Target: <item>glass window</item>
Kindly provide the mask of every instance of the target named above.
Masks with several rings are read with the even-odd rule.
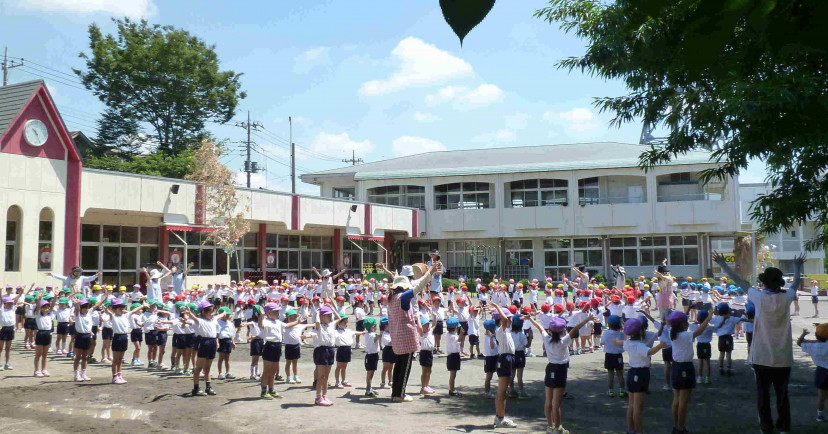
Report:
[[[638,266],[638,261],[637,238],[633,237],[627,237],[623,238],[609,238],[610,250],[610,262],[612,265],[631,266]]]
[[[123,226],[121,229],[121,243],[133,244],[138,243],[138,238],[139,228],[135,227]]]
[[[82,224],[81,229],[81,242],[100,242],[100,225]]]
[[[18,206],[14,205],[7,210],[6,237],[6,248],[5,271],[19,271],[20,261],[20,236],[19,232],[21,227],[22,211]]]
[[[600,195],[600,183],[598,177],[593,177],[591,178],[586,178],[578,180],[579,202],[585,205],[598,204]]]
[[[201,244],[201,236],[200,232],[192,231],[184,232],[184,237],[186,241],[188,246],[197,246]]]
[[[452,183],[435,186],[435,209],[439,210],[450,209],[482,209],[491,208],[490,195],[491,184],[485,183]]]
[[[159,227],[140,227],[140,242],[143,244],[148,244],[157,245],[159,242]]]
[[[140,249],[140,261],[139,265],[143,266],[147,264],[151,264],[156,263],[159,259],[159,248],[155,247],[142,246]]]
[[[107,243],[120,243],[120,226],[112,226],[104,225],[102,233],[102,242]]]
[[[333,188],[333,196],[334,198],[350,200],[355,200],[355,187],[342,187],[340,188]]]
[[[102,268],[105,270],[118,270],[119,268],[120,262],[119,258],[120,248],[116,246],[104,246],[103,251],[103,257]]]
[[[54,252],[52,252],[53,222],[54,215],[51,209],[47,208],[43,208],[40,213],[40,218],[38,230],[38,241],[37,245],[38,271],[48,271],[52,269],[52,259]]]
[[[168,231],[168,242],[170,246],[180,246],[186,244],[182,241],[184,238],[184,232],[180,231]]]
[[[567,202],[567,195],[568,181],[555,179],[536,179],[532,180],[527,180],[513,181],[508,184],[510,191],[511,206],[515,208],[526,207],[544,206],[561,205]]]
[[[251,269],[260,269],[260,264],[258,258],[258,254],[257,250],[249,249],[244,250],[244,258],[243,267]]]
[[[368,202],[380,204],[408,206],[414,208],[425,209],[425,187],[421,186],[406,185],[400,186],[386,186],[371,188],[367,190]]]
[[[125,270],[138,270],[137,257],[137,247],[122,247],[120,254],[120,269]]]
[[[269,248],[275,248],[279,245],[277,244],[278,236],[275,234],[268,234],[270,233],[266,234],[266,247]]]
[[[100,269],[99,262],[99,246],[95,245],[90,246],[81,246],[81,267],[87,270],[96,270]]]
[[[258,233],[256,232],[249,232],[244,235],[243,240],[243,246],[246,247],[257,247],[258,245]]]

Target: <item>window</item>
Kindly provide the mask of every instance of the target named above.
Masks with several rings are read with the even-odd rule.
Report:
[[[20,246],[20,232],[22,217],[22,212],[19,206],[13,205],[7,210],[6,229],[6,244],[5,271],[15,272],[20,270],[19,266],[20,264],[19,250]]]
[[[579,265],[583,265],[587,267],[602,267],[603,263],[602,240],[599,238],[587,238],[583,239],[574,239],[573,244],[574,248],[572,261]]]
[[[796,229],[788,230],[782,232],[782,251],[790,251],[797,252],[801,251],[801,244],[799,240],[798,232]]]
[[[600,183],[598,177],[593,177],[591,178],[578,179],[578,185],[579,203],[583,205],[599,204],[600,190]]]
[[[346,237],[343,241],[343,255],[348,258],[347,263],[343,264],[343,268],[350,270],[359,270],[360,273],[373,273],[375,264],[380,259],[379,248],[375,242],[368,240],[350,240]]]
[[[53,226],[54,214],[50,208],[43,208],[40,213],[38,236],[38,271],[50,271],[52,268],[52,260]]]
[[[506,264],[504,272],[506,276],[513,277],[516,279],[524,279],[529,277],[529,270],[533,265],[533,244],[532,240],[505,240]]]
[[[669,264],[674,265],[698,265],[698,241],[696,236],[671,236],[669,239],[670,255]]]
[[[159,249],[158,245],[160,229],[156,227],[140,227],[109,225],[83,224],[81,230],[80,266],[89,270],[101,270],[103,274],[102,283],[116,286],[121,285],[128,286],[140,281],[138,274],[141,267],[156,263],[159,259]]]
[[[639,253],[640,266],[655,266],[660,265],[663,260],[667,257],[669,265],[698,265],[698,236],[657,236],[655,237],[641,237],[638,239],[640,248]]]
[[[326,236],[292,236],[277,234],[266,234],[266,255],[275,255],[273,263],[267,262],[267,271],[276,271],[289,272],[301,276],[309,277],[313,275],[312,267],[320,269],[333,267],[334,261],[332,248],[333,238]]]
[[[482,209],[491,208],[490,197],[490,192],[492,184],[488,183],[466,182],[464,183],[458,183],[444,184],[435,186],[435,209],[439,210],[456,209]]]
[[[667,258],[667,237],[661,236],[654,237],[643,237],[639,238],[639,243],[640,247],[639,254],[639,266],[653,266],[660,265],[663,259]]]
[[[567,197],[568,181],[557,179],[541,179],[537,180],[528,180],[514,181],[509,183],[509,201],[512,208],[544,206],[563,205],[567,204]]]
[[[341,188],[333,188],[333,198],[343,199],[350,200],[355,200],[355,187],[343,187]]]
[[[564,276],[569,277],[571,269],[571,259],[572,239],[546,239],[543,243],[544,248],[545,270],[545,275],[557,281],[562,280]]]
[[[482,277],[486,274],[498,273],[498,261],[499,251],[497,246],[489,244],[482,240],[461,240],[447,242],[447,251],[443,258],[445,264],[449,269],[453,277],[466,276],[467,278],[478,277]]]
[[[401,186],[386,186],[371,188],[367,190],[368,202],[380,204],[403,206],[425,210],[425,187],[412,185],[403,185]]]
[[[637,245],[638,239],[635,237],[626,237],[624,238],[609,238],[610,250],[610,264],[614,265],[629,266],[638,266],[638,256]]]

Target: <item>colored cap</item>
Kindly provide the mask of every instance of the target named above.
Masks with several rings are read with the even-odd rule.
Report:
[[[622,323],[622,320],[620,316],[616,315],[610,315],[607,320],[607,322],[608,326],[613,327],[620,327]]]
[[[722,315],[728,314],[730,311],[730,306],[725,302],[719,302],[721,303],[717,304],[716,309],[717,314]]]
[[[347,320],[348,318],[348,316],[344,313],[340,313],[339,315],[339,319],[337,321]]]
[[[566,320],[560,317],[552,318],[549,324],[549,331],[553,333],[560,333],[566,331]]]
[[[69,302],[69,298],[67,297],[60,297],[58,301],[59,304],[68,304]]]
[[[221,307],[218,311],[219,314],[230,314],[231,312],[231,311],[228,307],[224,306],[226,307]]]
[[[699,310],[697,314],[697,319],[699,322],[703,322],[709,315],[709,311],[705,309],[701,309],[703,310]]]
[[[485,330],[492,332],[494,332],[496,328],[496,325],[494,320],[485,320],[483,324]]]
[[[512,318],[512,326],[515,327],[522,327],[523,325],[523,321],[520,314],[515,314]],[[450,318],[453,319],[455,318]]]
[[[281,305],[275,302],[269,302],[265,304],[264,308],[265,312],[276,311],[281,310]]]
[[[421,326],[423,326],[430,323],[429,319],[425,317],[420,317],[420,322]],[[363,324],[364,326],[364,321]]]
[[[682,312],[676,311],[672,311],[667,317],[667,321],[672,328],[688,320],[688,316]]]
[[[377,325],[377,320],[371,317],[367,318],[363,320],[363,325],[365,329],[369,329]]]
[[[141,303],[132,303],[129,307],[130,311],[131,310],[135,309],[141,306]]]
[[[49,301],[45,300],[41,300],[40,303],[40,307],[45,306],[50,304]]]
[[[113,307],[123,307],[124,305],[124,301],[118,298],[113,298],[115,299],[107,300],[110,301],[110,305]]]
[[[458,319],[454,317],[451,317],[446,320],[447,328],[451,329],[456,327],[459,326],[459,321]]]
[[[630,336],[638,333],[642,330],[645,323],[642,318],[633,318],[627,320],[624,324],[624,334]]]
[[[3,299],[3,303],[12,303],[14,302],[14,298],[9,296],[4,296]]]
[[[286,309],[285,316],[288,317],[293,315],[297,315],[297,311],[293,309],[288,309],[287,311]]]
[[[98,303],[100,301],[95,297],[90,297],[86,300],[91,304],[94,305]]]
[[[333,310],[328,306],[323,306],[319,311],[320,316],[323,315],[331,315],[333,314]]]
[[[387,325],[389,322],[389,318],[386,316],[384,316],[380,318],[380,324]]]
[[[198,305],[198,309],[199,311],[213,307],[213,304],[208,301],[201,301]]]

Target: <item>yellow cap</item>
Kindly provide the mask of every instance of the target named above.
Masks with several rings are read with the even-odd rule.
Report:
[[[102,289],[100,285],[96,284],[94,285],[93,285],[92,289],[95,290],[100,290]]]
[[[124,286],[119,286],[118,291],[121,292],[126,292],[126,287]]]

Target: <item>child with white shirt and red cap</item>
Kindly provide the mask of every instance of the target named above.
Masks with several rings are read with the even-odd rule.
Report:
[[[828,323],[822,324],[816,324],[815,335],[817,339],[805,341],[804,337],[809,333],[806,328],[797,340],[797,344],[805,353],[810,355],[816,367],[814,384],[818,391],[817,414],[817,422],[823,422],[828,421],[828,417],[824,414],[826,401],[828,398]]]

